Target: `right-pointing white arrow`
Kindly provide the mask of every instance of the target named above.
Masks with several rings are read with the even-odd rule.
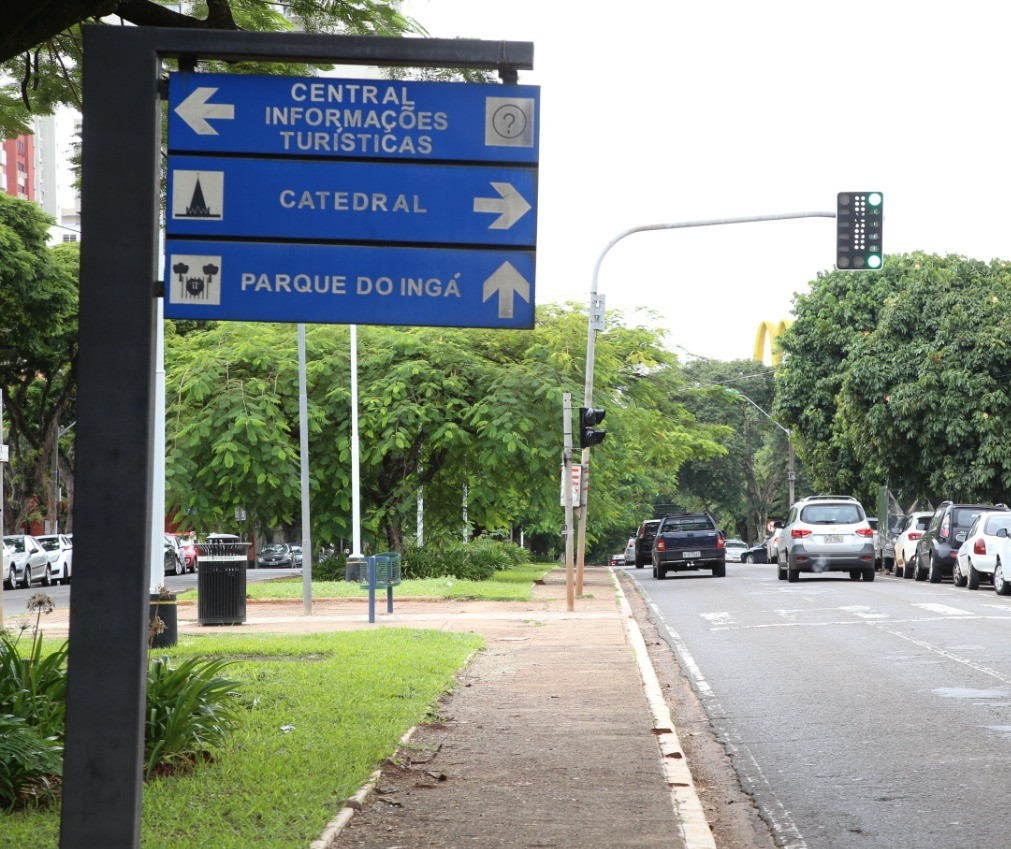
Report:
[[[234,119],[234,104],[208,104],[206,101],[217,92],[218,88],[208,87],[198,87],[179,104],[175,110],[179,117],[184,121],[199,135],[218,135],[218,131],[209,123],[207,119]]]
[[[498,319],[510,319],[514,317],[514,304],[515,296],[519,295],[526,302],[530,303],[530,284],[515,268],[510,262],[506,261],[483,283],[483,302],[488,301],[493,295],[498,294],[499,298],[498,307]]]
[[[496,213],[500,216],[489,225],[489,229],[508,229],[532,208],[529,202],[508,182],[491,182],[491,185],[500,196],[499,198],[484,197],[474,198],[473,212],[490,213]]]

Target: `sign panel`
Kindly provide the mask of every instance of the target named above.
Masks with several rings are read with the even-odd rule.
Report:
[[[168,318],[187,319],[504,328],[532,328],[534,320],[534,252],[511,249],[461,249],[302,244],[265,242],[171,240],[166,251],[164,315]]]
[[[169,76],[169,152],[250,153],[294,157],[400,159],[536,163],[538,159],[539,86],[310,78],[178,72]]]
[[[314,241],[352,241],[534,246],[536,241],[536,168],[491,165],[461,166],[425,163],[258,159],[177,155],[170,157],[166,231],[169,236],[184,235],[207,238],[252,237]]]

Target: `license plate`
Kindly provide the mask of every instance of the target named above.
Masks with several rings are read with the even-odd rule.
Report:
[[[697,558],[701,557],[701,551],[695,550],[697,551],[684,551],[683,554],[684,559],[688,559]]]
[[[835,544],[842,543],[843,539],[842,535],[834,534],[830,534],[825,536],[824,534],[823,541],[828,544]]]

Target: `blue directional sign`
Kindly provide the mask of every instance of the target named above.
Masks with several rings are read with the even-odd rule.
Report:
[[[536,163],[538,159],[539,87],[505,85],[184,73],[170,74],[168,138],[169,152],[250,153],[295,157],[442,160]]]
[[[507,328],[532,328],[534,319],[534,255],[531,251],[483,249],[444,249],[272,243],[214,242],[195,240],[171,240],[166,250],[164,314],[171,319],[222,319],[287,322]]]
[[[178,73],[169,80],[169,172],[166,217],[165,314],[169,318],[524,328],[533,327],[539,107],[538,87],[450,83]]]
[[[534,246],[536,241],[536,170],[528,166],[464,165],[439,165],[426,163],[299,160],[291,161],[179,155],[170,158],[166,232],[170,236],[283,238],[310,241],[378,242]]]

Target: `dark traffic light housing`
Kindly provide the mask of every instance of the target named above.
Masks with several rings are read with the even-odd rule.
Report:
[[[580,447],[584,449],[601,443],[607,435],[607,431],[595,427],[605,418],[605,410],[581,407],[579,415],[579,435]]]
[[[837,246],[836,269],[841,270],[879,270],[883,263],[882,231],[883,211],[883,194],[879,192],[840,192],[837,196]]]

